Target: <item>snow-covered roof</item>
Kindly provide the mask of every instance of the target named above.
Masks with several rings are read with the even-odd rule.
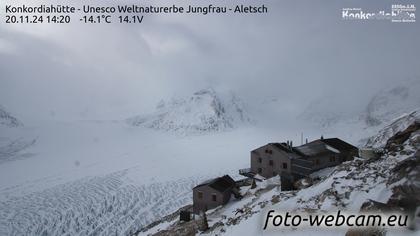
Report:
[[[331,151],[333,150],[327,148],[327,145],[320,140],[316,140],[314,141],[295,148],[299,151],[299,152],[306,156],[313,156],[325,153],[336,153],[335,151]]]
[[[208,186],[220,192],[223,192],[235,186],[235,181],[228,175],[224,175],[226,176],[216,178],[214,179],[208,180],[194,187],[194,189],[200,187],[204,186]]]

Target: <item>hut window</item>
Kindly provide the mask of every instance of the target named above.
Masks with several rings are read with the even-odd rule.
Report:
[[[259,157],[258,160],[259,163],[262,163],[262,158]]]
[[[262,168],[258,168],[258,173],[262,173]]]
[[[266,148],[265,153],[272,154],[272,150],[267,149]]]
[[[212,196],[212,201],[217,201],[217,195],[213,193]]]
[[[203,192],[199,191],[198,194],[198,199],[202,199],[203,197]]]
[[[283,169],[287,169],[287,163],[283,163],[282,165]]]
[[[330,158],[330,162],[335,162],[336,160],[335,156],[331,156]]]
[[[269,165],[271,166],[275,165],[274,164],[273,160],[269,160]]]

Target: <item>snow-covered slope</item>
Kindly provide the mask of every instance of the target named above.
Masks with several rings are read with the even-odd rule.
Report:
[[[338,123],[349,123],[353,122],[354,117],[353,113],[350,112],[345,109],[345,105],[340,103],[340,100],[330,96],[326,96],[315,100],[311,102],[303,112],[297,118],[305,122],[309,122],[315,124],[315,125],[323,128],[334,127]]]
[[[340,98],[332,97],[324,97],[314,101],[300,114],[298,118],[305,122],[310,122],[321,128],[327,128],[336,129],[339,127],[356,126],[361,129],[377,126],[380,128],[402,114],[410,112],[420,107],[420,80],[401,81],[397,86],[390,87],[373,93],[372,97],[364,102],[363,101],[358,105],[353,104],[352,101],[343,102]],[[351,104],[351,108],[347,107]]]
[[[7,157],[7,161],[0,161],[0,235],[77,235],[128,235],[159,218],[176,210],[191,201],[191,187],[215,175],[228,174],[237,174],[237,169],[247,167],[249,151],[257,144],[273,138],[264,133],[258,133],[252,127],[235,129],[230,132],[219,132],[209,135],[181,136],[142,127],[134,127],[115,122],[48,122],[37,127],[27,126],[21,129],[8,129],[8,141],[18,140],[13,146],[0,145],[7,154],[22,146],[20,137],[38,137],[35,145],[29,146],[12,158]],[[20,158],[22,154],[32,154],[31,158]]]
[[[233,96],[221,96],[211,90],[204,90],[190,97],[161,104],[155,113],[151,114],[137,126],[128,126],[121,122],[47,122],[36,127],[28,126],[16,129],[3,128],[1,135],[7,137],[7,144],[16,141],[13,145],[0,145],[7,154],[14,154],[16,150],[24,149],[14,156],[0,163],[0,235],[54,235],[58,234],[81,235],[127,235],[144,227],[148,224],[192,201],[191,188],[202,180],[224,174],[237,174],[237,169],[249,167],[249,151],[261,144],[274,141],[282,141],[294,136],[296,129],[289,133],[285,124],[279,123],[278,129],[270,133],[255,126],[237,128],[243,123],[248,123],[249,119],[239,100]],[[260,196],[266,200],[249,195],[249,199],[237,204],[246,204],[250,202],[258,207],[274,195],[281,195],[279,199],[286,200],[288,196],[273,192],[267,195],[261,189]],[[197,135],[181,137],[170,132],[156,132],[155,129],[182,132],[205,132],[212,131],[211,135]],[[218,126],[210,126],[201,119],[195,119],[203,114],[216,118]],[[354,184],[361,188],[356,195],[364,197],[365,193],[361,180]],[[20,141],[29,140],[37,137],[35,145],[26,145]],[[196,129],[188,126],[189,120],[204,128]],[[232,205],[230,216],[234,215],[233,211],[245,205]],[[318,188],[313,188],[314,199],[319,197]],[[294,198],[288,203],[295,204],[300,199]],[[230,132],[212,132],[229,128]],[[19,158],[23,155],[32,154],[31,158]],[[327,188],[331,182],[326,182],[321,188]],[[372,195],[381,189],[369,191]],[[366,130],[360,130],[360,134],[367,134]],[[221,127],[213,130],[207,127]],[[375,182],[382,189],[381,182]],[[215,217],[213,222],[218,222],[219,218]],[[173,129],[175,123],[179,129]],[[338,174],[333,177],[343,177]],[[377,181],[384,180],[379,177]],[[227,215],[228,211],[222,211]]]
[[[23,126],[22,122],[21,122],[16,118],[13,116],[8,112],[0,105],[0,127],[16,127]]]
[[[420,107],[420,80],[415,80],[413,81],[407,81],[395,87],[383,90],[378,93],[371,99],[366,108],[365,115],[365,121],[367,125],[372,126],[376,126],[382,124],[387,123],[393,119],[400,114],[406,113]]]
[[[357,158],[353,161],[346,162],[327,171],[321,170],[316,176],[320,179],[314,178],[312,185],[301,190],[289,191],[281,191],[278,176],[258,184],[254,190],[250,186],[241,188],[241,192],[244,198],[240,200],[233,199],[226,205],[207,212],[209,229],[203,232],[197,230],[198,221],[186,224],[179,224],[176,215],[172,218],[168,218],[145,231],[141,231],[140,235],[156,234],[160,236],[171,235],[181,232],[193,232],[204,235],[277,235],[281,234],[290,235],[345,235],[347,229],[326,229],[321,227],[305,228],[282,228],[275,230],[262,230],[263,218],[268,210],[274,210],[278,212],[310,213],[321,214],[327,212],[335,213],[339,210],[350,213],[356,213],[362,210],[383,208],[393,209],[397,208],[409,212],[420,206],[420,157],[419,153],[420,143],[420,125],[413,129],[404,130],[407,136],[396,138],[404,128],[400,125],[398,129],[390,129],[388,125],[379,133],[388,133],[387,139],[389,147],[398,147],[392,152],[386,151],[381,157],[370,159]],[[404,235],[418,235],[420,228],[420,224],[416,230],[401,230],[396,233]],[[372,140],[372,146],[379,146],[383,143],[382,139]],[[412,126],[417,121],[405,122],[408,126]],[[392,235],[394,231],[388,231],[386,235]],[[393,140],[391,145],[389,140]]]
[[[227,130],[235,128],[242,124],[249,123],[251,120],[244,109],[244,105],[240,99],[232,93],[225,95],[221,95],[217,93],[212,89],[205,89],[194,93],[191,97],[185,98],[179,98],[173,99],[169,102],[161,101],[156,108],[156,111],[152,114],[136,116],[127,120],[128,123],[134,126],[142,126],[158,130],[171,131],[187,134],[194,133],[202,133]]]
[[[27,149],[35,144],[36,140],[32,138],[33,139],[28,139],[18,134],[20,130],[16,128],[23,128],[23,123],[13,116],[8,112],[0,105],[0,164],[5,162],[24,159],[33,156],[32,153],[26,152],[26,148]]]
[[[26,152],[26,150],[33,146],[36,142],[36,139],[31,139],[31,140],[23,138],[11,139],[3,137],[0,137],[0,164],[1,164],[8,161],[13,161],[20,160],[34,156],[34,154],[29,152]]]
[[[406,129],[415,122],[420,123],[420,110],[416,110],[408,114],[403,115],[392,122],[379,131],[378,134],[368,139],[366,146],[369,147],[378,148],[384,148],[388,140],[398,132],[402,131]]]

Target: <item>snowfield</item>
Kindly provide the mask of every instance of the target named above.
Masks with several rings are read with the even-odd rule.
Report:
[[[372,97],[366,101],[360,103],[354,107],[346,107],[350,104],[345,103],[341,100],[336,99],[332,96],[322,97],[316,100],[312,101],[309,105],[298,117],[302,124],[309,123],[318,127],[318,132],[330,133],[332,132],[348,140],[352,140],[354,144],[361,146],[366,144],[367,139],[363,139],[363,137],[369,137],[375,135],[385,126],[393,122],[396,118],[412,112],[419,109],[420,101],[420,80],[415,79],[411,80],[402,80],[397,84],[378,91],[373,91]]]
[[[104,122],[82,121],[69,123],[59,122],[41,123],[34,127],[2,128],[0,134],[13,144],[2,146],[2,156],[0,164],[0,235],[108,235],[112,234],[127,235],[191,202],[192,198],[191,190],[193,186],[207,179],[224,174],[237,175],[237,170],[249,166],[249,150],[272,139],[280,139],[280,135],[271,135],[267,133],[258,133],[253,127],[204,135],[183,136],[156,131],[146,128],[129,126],[122,122]]]
[[[98,177],[87,177],[83,179],[60,185],[38,192],[19,197],[10,197],[0,203],[0,235],[7,235],[129,235],[153,220],[171,212],[191,201],[191,188],[201,180],[197,177],[141,185],[129,184],[125,175],[131,170],[126,170]]]
[[[226,174],[237,177],[238,169],[249,167],[249,151],[268,142],[292,140],[298,145],[300,138],[300,130],[295,127],[272,126],[268,129],[255,126],[243,126],[235,129],[219,130],[205,130],[188,135],[142,126],[132,126],[123,121],[81,121],[77,122],[43,122],[24,126],[0,128],[0,235],[128,235],[192,202],[192,187],[207,179]],[[358,208],[365,198],[383,199],[390,195],[383,185],[384,179],[380,173],[386,173],[387,168],[377,167],[381,170],[350,183],[345,178],[349,170],[330,169],[328,173],[334,172],[323,182],[309,189],[304,190],[299,198],[287,192],[278,196],[285,208],[312,207],[328,210],[343,204],[352,208]],[[278,191],[274,189],[270,192],[258,194],[258,200],[250,197],[244,199],[239,203],[231,203],[224,214],[229,214],[245,204],[260,206],[265,200],[269,201]],[[341,137],[352,143],[356,143],[369,132],[365,130],[355,130],[341,134],[342,130],[338,128],[335,132],[323,133],[324,137]],[[339,195],[344,196],[343,201],[335,201],[327,197],[322,199],[322,193],[330,191],[332,185],[337,190]],[[305,136],[311,140],[319,137],[319,131],[314,129],[305,131]],[[243,230],[232,227],[227,232],[234,235]],[[249,222],[258,222],[261,217],[253,214]],[[256,229],[253,224],[247,224],[251,233]],[[365,181],[373,181],[374,185],[365,185]],[[178,120],[181,111],[174,119]],[[198,95],[207,97],[207,93]],[[179,110],[177,105],[174,114]]]

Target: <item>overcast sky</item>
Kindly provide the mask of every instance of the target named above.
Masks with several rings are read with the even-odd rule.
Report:
[[[386,20],[372,21],[345,21],[341,19],[341,8],[346,7],[360,7],[376,11],[383,10],[389,11],[393,1],[317,1],[266,1],[235,1],[268,5],[269,13],[265,15],[237,15],[187,16],[147,15],[141,25],[84,25],[77,23],[69,25],[6,25],[3,18],[0,27],[0,104],[25,121],[36,119],[119,119],[149,111],[160,99],[185,94],[207,87],[223,90],[233,90],[250,103],[269,97],[276,97],[297,111],[302,110],[314,99],[331,94],[349,105],[357,106],[378,89],[408,78],[420,78],[420,23],[392,23]],[[80,6],[82,2],[92,4],[116,1],[93,1],[68,1]],[[206,5],[210,1],[190,1]],[[131,2],[144,3],[145,1],[122,1],[117,2]],[[234,3],[230,0],[212,2]],[[181,1],[183,6],[187,6],[187,1]],[[42,1],[56,3],[61,1]],[[21,1],[21,3],[38,1]]]

